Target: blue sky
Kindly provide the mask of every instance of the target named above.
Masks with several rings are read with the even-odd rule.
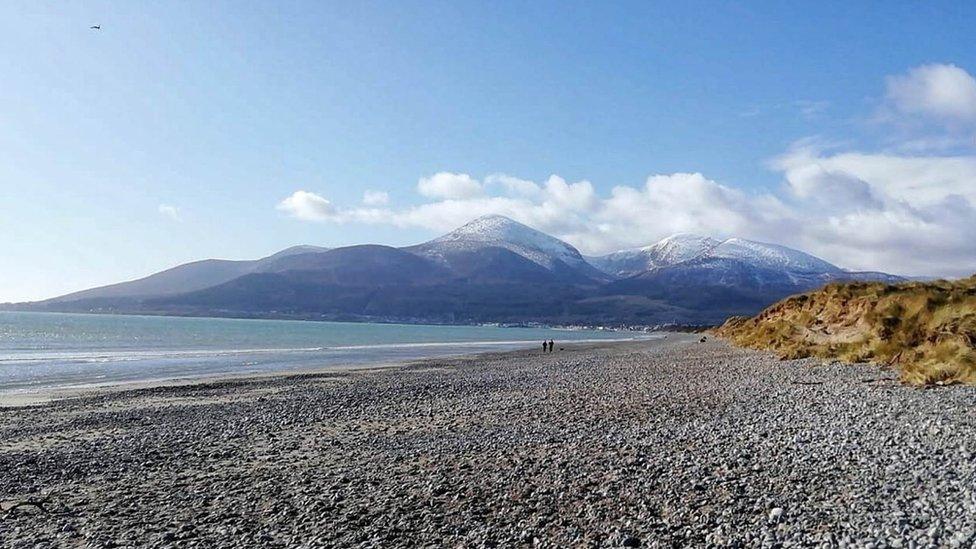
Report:
[[[951,234],[974,219],[976,109],[968,79],[976,70],[976,8],[959,3],[807,3],[801,7],[780,2],[571,3],[455,2],[213,2],[21,2],[3,7],[0,108],[0,302],[35,299],[144,275],[183,262],[206,257],[255,258],[298,243],[335,246],[366,242],[400,245],[422,241],[477,213],[502,212],[566,239],[590,254],[645,244],[679,230],[746,236],[800,247],[847,267],[883,269],[911,274],[964,274],[976,269],[976,248]]]

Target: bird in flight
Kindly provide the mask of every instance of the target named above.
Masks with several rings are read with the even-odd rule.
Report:
[[[101,29],[100,25],[94,25],[89,28],[95,30],[99,30]]]

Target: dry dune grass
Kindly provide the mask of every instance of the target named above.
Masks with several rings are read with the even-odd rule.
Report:
[[[774,351],[786,359],[812,357],[837,359],[848,362],[873,362],[891,365],[899,370],[901,381],[909,384],[962,383],[976,384],[976,276],[955,281],[917,282],[900,284],[868,283],[832,284],[820,290],[787,298],[771,306],[753,318],[734,317],[715,332],[740,346]]]

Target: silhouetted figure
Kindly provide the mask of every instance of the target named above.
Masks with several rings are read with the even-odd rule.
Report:
[[[554,343],[553,340],[549,340],[548,345],[549,354],[553,352]]]
[[[542,347],[543,353],[546,353],[547,351],[548,342],[544,340],[542,343]]]

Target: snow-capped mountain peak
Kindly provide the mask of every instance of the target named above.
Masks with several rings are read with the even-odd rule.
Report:
[[[581,255],[574,247],[556,238],[504,216],[498,215],[487,215],[478,218],[445,235],[431,241],[421,246],[428,249],[447,244],[454,249],[469,249],[474,250],[485,247],[498,247],[507,249],[532,261],[548,269],[552,269],[557,259],[571,266],[586,264]]]
[[[720,241],[712,238],[689,233],[678,233],[665,238],[654,244],[642,249],[652,255],[654,259],[655,266],[665,266],[689,260],[700,256],[719,245]]]
[[[765,243],[738,238],[719,240],[709,237],[686,233],[677,233],[646,247],[612,253],[602,257],[590,258],[590,262],[605,272],[622,277],[631,276],[653,269],[671,266],[694,260],[722,259],[733,260],[755,267],[794,273],[837,273],[843,270],[825,261],[800,251],[780,245]]]
[[[687,233],[678,233],[665,238],[649,246],[616,252],[600,257],[590,258],[591,262],[605,272],[619,276],[628,276],[646,271],[650,269],[672,265],[698,257],[721,243],[713,238]]]

